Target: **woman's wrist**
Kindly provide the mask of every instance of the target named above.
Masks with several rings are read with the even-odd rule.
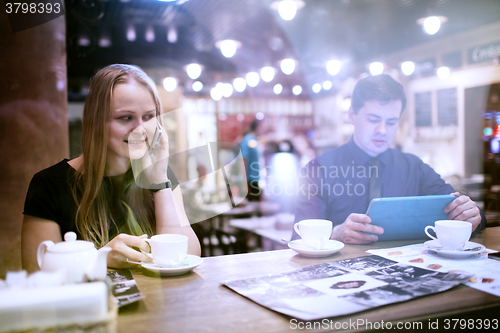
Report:
[[[170,189],[172,188],[172,184],[170,180],[167,178],[165,181],[157,183],[152,183],[150,189],[154,192],[155,192],[166,189]]]

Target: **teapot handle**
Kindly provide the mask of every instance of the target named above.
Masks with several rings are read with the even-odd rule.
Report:
[[[45,254],[46,250],[53,245],[54,245],[54,242],[50,241],[43,241],[39,246],[37,252],[37,259],[40,270],[42,267],[42,259]]]

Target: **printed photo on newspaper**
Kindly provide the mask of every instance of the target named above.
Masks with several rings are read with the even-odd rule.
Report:
[[[447,290],[468,280],[472,276],[461,273],[445,273],[417,267],[407,264],[398,262],[375,255],[371,255],[362,257],[347,259],[304,267],[290,272],[280,274],[227,281],[222,284],[261,305],[278,312],[303,320],[313,320],[353,313],[388,304],[405,301],[413,298]]]
[[[139,290],[131,272],[129,269],[116,269],[118,270],[108,271],[107,276],[110,280],[112,287],[112,292],[115,299],[119,308],[124,306],[138,301],[144,298],[144,296]]]

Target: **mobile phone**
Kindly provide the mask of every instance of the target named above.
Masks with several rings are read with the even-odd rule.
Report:
[[[495,252],[497,253],[490,253],[488,254],[488,258],[496,260],[500,260],[500,252]]]
[[[157,148],[160,142],[161,137],[163,133],[163,129],[162,128],[158,122],[156,122],[156,128],[150,147],[153,149]]]

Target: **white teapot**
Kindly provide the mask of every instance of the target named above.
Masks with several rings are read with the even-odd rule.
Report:
[[[37,257],[38,263],[42,271],[49,272],[54,272],[65,268],[66,274],[66,283],[76,283],[83,282],[87,279],[92,280],[105,280],[107,271],[107,256],[112,248],[106,247],[97,250],[92,242],[77,240],[75,232],[67,232],[64,236],[64,242],[54,244],[52,241],[45,241],[40,244],[38,248]]]

